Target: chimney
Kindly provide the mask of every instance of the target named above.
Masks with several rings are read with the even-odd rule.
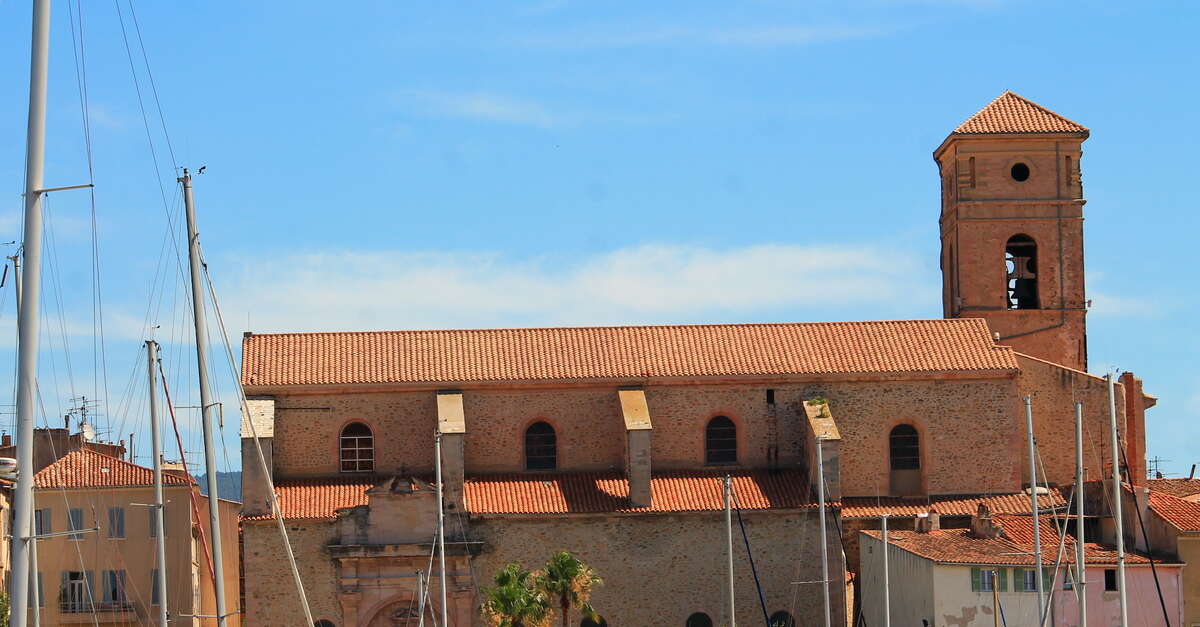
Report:
[[[989,508],[982,502],[978,504],[976,515],[972,516],[971,527],[972,535],[978,538],[985,539],[995,539],[1001,537],[1002,533],[1001,527],[994,522]]]
[[[462,511],[464,504],[463,494],[465,481],[465,442],[466,428],[463,395],[460,391],[448,390],[437,392],[436,398],[438,417],[438,431],[441,435],[442,476],[445,502],[447,509]]]
[[[636,507],[648,507],[652,504],[651,463],[652,424],[644,389],[620,389],[617,394],[626,431],[625,464],[626,477],[629,483],[629,497],[630,505]]]
[[[940,514],[934,511],[926,513],[918,514],[915,521],[914,529],[919,533],[927,533],[940,529]]]
[[[186,472],[182,463],[173,463],[163,462],[161,466],[164,475],[169,475],[181,478],[185,480],[189,479],[188,473]]]
[[[1146,399],[1142,389],[1142,381],[1129,372],[1124,372],[1119,379],[1124,389],[1125,401],[1125,427],[1123,431],[1126,462],[1128,466],[1128,481],[1135,486],[1145,486],[1147,477],[1146,460],[1145,422]]]

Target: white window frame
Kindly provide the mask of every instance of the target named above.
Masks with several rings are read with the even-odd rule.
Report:
[[[345,426],[339,434],[339,472],[357,474],[374,472],[375,451],[374,442],[374,432],[369,425],[363,422],[356,422]],[[346,430],[356,424],[361,425],[367,429],[369,435],[345,435]],[[347,458],[347,452],[354,452],[354,458]],[[353,464],[353,468],[347,469],[347,463]]]
[[[979,591],[984,592],[990,592],[994,590],[996,580],[997,570],[993,568],[981,568],[979,582],[980,582]]]

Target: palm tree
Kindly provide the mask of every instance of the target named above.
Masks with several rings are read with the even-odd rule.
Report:
[[[494,587],[481,589],[485,601],[481,604],[481,614],[493,627],[549,627],[551,610],[550,604],[545,595],[536,585],[532,574],[517,563],[510,563],[497,572],[494,578]]]
[[[572,607],[578,607],[583,615],[598,623],[600,618],[590,605],[589,600],[593,587],[602,584],[602,579],[595,575],[591,568],[568,552],[561,551],[550,558],[541,574],[536,579],[536,585],[550,599],[558,602],[562,617],[562,627],[567,627],[569,623],[569,614]]]

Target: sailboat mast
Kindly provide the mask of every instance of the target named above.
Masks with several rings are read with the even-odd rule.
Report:
[[[1079,625],[1087,626],[1086,573],[1084,544],[1085,542],[1084,501],[1083,430],[1083,402],[1077,401],[1075,405],[1076,475],[1076,531],[1076,573],[1074,586],[1076,591],[1079,607]]]
[[[161,441],[159,419],[157,381],[155,369],[158,344],[153,340],[146,340],[149,384],[149,399],[152,445],[154,493],[154,502],[153,506],[156,544],[156,567],[154,584],[159,602],[158,617],[159,623],[164,627],[168,626],[166,576],[166,563],[163,495]]]
[[[30,543],[33,502],[33,446],[35,410],[35,388],[37,375],[41,279],[42,209],[50,17],[50,0],[35,0],[33,4],[30,83],[27,133],[23,252],[25,259],[22,279],[23,291],[18,318],[18,372],[16,441],[17,477],[14,501],[10,624],[16,627],[26,627],[28,618],[30,581],[32,574],[30,567]]]
[[[1122,491],[1120,471],[1120,456],[1116,413],[1114,379],[1110,372],[1105,376],[1108,389],[1112,463],[1112,481],[1113,485],[1112,502],[1113,513],[1115,521],[1117,552],[1117,582],[1120,612],[1120,627],[1128,627],[1127,602],[1125,588],[1125,560],[1124,537],[1122,514]]]
[[[818,473],[818,498],[821,558],[824,620],[824,627],[831,627],[831,609],[828,552],[828,545],[826,515],[824,465],[822,446],[822,437],[816,436],[816,464]]]
[[[22,290],[21,265],[20,261],[21,255],[18,253],[9,258],[13,261],[14,275],[14,289],[16,305],[19,312],[21,306]],[[35,627],[40,627],[40,597],[38,587],[36,583],[30,587],[30,596],[29,605],[31,612],[31,624]],[[37,537],[32,537],[29,541],[29,570],[35,578],[39,571],[38,564]],[[31,520],[31,532],[36,535],[37,531]],[[33,516],[33,508],[36,504],[31,507],[31,516]]]
[[[223,583],[224,575],[219,509],[219,498],[216,472],[217,468],[211,414],[214,404],[212,400],[208,372],[205,301],[201,277],[201,262],[190,172],[185,168],[182,176],[178,180],[182,184],[186,213],[193,312],[200,393],[211,538],[212,563],[214,568],[214,582],[217,623],[218,627],[223,627],[226,622],[226,603]]]
[[[727,534],[727,561],[728,595],[729,623],[730,627],[736,627],[735,594],[733,558],[733,543],[731,509],[731,476],[725,475],[723,482],[723,489],[725,516],[725,522]]]
[[[1033,426],[1031,395],[1026,395],[1023,397],[1026,415],[1030,476],[1030,493],[1033,528],[1034,556],[1036,569],[1035,575],[1038,603],[1038,618],[1045,617],[1045,607],[1041,544],[1040,537],[1040,522],[1036,465],[1036,451]]]
[[[889,564],[888,517],[885,513],[881,518],[882,540],[882,561],[883,565],[882,569],[883,579],[883,627],[890,627],[890,597]]]
[[[445,561],[445,545],[443,487],[441,456],[441,439],[442,435],[439,430],[435,435],[435,454],[436,486],[438,506],[437,525],[437,549],[439,557],[439,570],[441,614],[441,623],[443,627],[448,627],[449,623],[448,617],[447,594],[447,575]]]

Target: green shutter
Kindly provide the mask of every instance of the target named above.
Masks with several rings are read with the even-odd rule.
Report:
[[[1043,569],[1044,575],[1043,579],[1044,585],[1044,589],[1047,591],[1054,589],[1054,569],[1047,567]]]
[[[981,581],[980,569],[977,567],[972,567],[970,572],[971,582],[971,590],[976,592],[980,591],[981,587]]]
[[[1019,592],[1024,591],[1024,573],[1026,569],[1014,567],[1012,570],[1013,580],[1013,592]]]
[[[1008,578],[1008,573],[1007,569],[1003,568],[997,568],[997,576],[999,580],[999,592],[1007,592],[1008,588],[1007,584]]]

